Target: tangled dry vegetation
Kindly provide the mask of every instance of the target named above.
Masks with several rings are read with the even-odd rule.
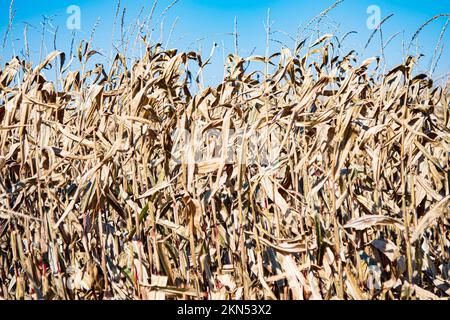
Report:
[[[414,57],[385,73],[375,58],[358,65],[352,53],[341,57],[335,54],[331,36],[324,36],[311,46],[301,46],[294,52],[285,49],[269,58],[255,56],[245,59],[231,54],[227,60],[227,75],[219,87],[193,89],[206,63],[194,52],[163,51],[160,46],[149,46],[143,58],[130,65],[119,53],[109,71],[98,65],[89,71],[86,62],[95,53],[84,43],[77,54],[82,66],[79,71],[64,70],[62,52],[53,52],[37,68],[16,57],[5,65],[0,75],[0,294],[5,299],[411,299],[446,299],[450,298],[449,229],[449,115],[450,85],[436,85],[425,75],[413,76]],[[58,81],[49,81],[44,70],[50,66],[58,72]],[[247,72],[248,63],[261,67],[262,72]]]

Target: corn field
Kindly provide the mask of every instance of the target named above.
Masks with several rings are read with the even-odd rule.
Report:
[[[183,299],[310,300],[347,299],[351,300],[444,299],[450,298],[450,167],[450,82],[439,84],[425,74],[414,73],[418,57],[408,56],[402,64],[386,71],[378,57],[358,62],[354,52],[338,56],[332,35],[323,36],[309,46],[303,41],[294,51],[284,48],[274,55],[243,58],[231,53],[226,60],[226,76],[218,86],[202,87],[201,80],[206,61],[197,53],[163,49],[162,45],[148,45],[141,59],[131,62],[119,52],[108,71],[100,64],[88,69],[88,61],[97,53],[85,42],[78,50],[79,71],[65,67],[65,53],[55,50],[37,66],[16,57],[3,66],[0,75],[0,298],[7,299]]]

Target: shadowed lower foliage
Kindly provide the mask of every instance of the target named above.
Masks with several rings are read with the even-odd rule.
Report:
[[[410,57],[404,63],[385,73],[376,58],[357,63],[352,53],[341,57],[334,54],[331,36],[327,35],[308,48],[299,47],[295,53],[285,49],[269,58],[254,56],[246,59],[233,55],[228,56],[226,78],[216,87],[202,88],[200,78],[204,63],[199,55],[149,46],[144,57],[132,64],[119,53],[109,71],[98,65],[87,69],[89,57],[97,53],[82,45],[77,53],[81,68],[77,71],[64,70],[64,54],[55,51],[36,67],[15,57],[0,72],[0,297],[7,299],[434,299],[450,298],[449,267],[449,115],[450,85],[436,85],[426,76],[412,73],[416,58]],[[247,72],[249,64],[261,71]]]

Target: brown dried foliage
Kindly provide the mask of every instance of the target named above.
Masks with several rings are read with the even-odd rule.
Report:
[[[192,92],[189,63],[204,67],[198,54],[161,50],[160,46],[148,47],[146,55],[130,67],[119,53],[108,72],[100,65],[89,71],[62,71],[60,86],[45,78],[44,67],[64,60],[61,52],[54,52],[36,68],[15,57],[0,72],[0,296],[6,299],[429,299],[450,297],[449,270],[449,85],[436,87],[426,75],[413,76],[414,57],[383,75],[372,58],[357,66],[353,56],[335,57],[327,35],[301,56],[286,49],[269,59],[254,56],[246,59],[231,55],[227,58],[228,75],[220,85]],[[244,71],[247,63],[273,64],[273,72],[267,76]],[[200,139],[185,141],[172,134],[177,128],[197,133]],[[79,58],[83,64],[96,52],[80,47]],[[264,132],[257,150],[249,142],[256,132]],[[244,132],[240,139],[229,140],[238,129]],[[177,152],[176,144],[185,146],[186,153]],[[212,129],[219,133],[214,138],[205,134]]]

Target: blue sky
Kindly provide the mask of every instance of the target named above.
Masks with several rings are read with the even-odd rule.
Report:
[[[161,13],[174,0],[158,0],[153,21],[155,29],[151,40],[156,41],[160,38],[160,26],[163,21],[162,39],[168,46],[188,50],[201,50],[205,56],[209,55],[214,41],[219,44],[213,59],[213,63],[207,76],[212,81],[220,80],[223,55],[234,51],[233,30],[233,23],[236,16],[239,36],[239,53],[244,56],[252,54],[265,54],[265,38],[264,23],[269,7],[273,32],[271,46],[271,52],[279,49],[282,43],[293,48],[294,43],[288,35],[295,38],[299,26],[304,25],[313,17],[332,4],[335,1],[279,0],[180,0],[161,18]],[[25,23],[29,23],[28,36],[31,52],[36,63],[41,40],[40,24],[44,16],[51,17],[51,24],[46,27],[44,54],[53,50],[52,30],[58,27],[57,47],[68,52],[71,41],[71,31],[66,28],[66,8],[71,5],[78,5],[81,10],[81,30],[76,31],[76,41],[89,37],[93,26],[99,18],[99,22],[94,38],[94,46],[108,57],[111,49],[113,20],[117,4],[117,0],[72,0],[68,1],[62,0],[14,0],[15,15],[12,32],[13,37],[7,39],[5,48],[0,48],[1,64],[9,60],[14,53],[19,54],[23,46],[23,31]],[[417,28],[427,20],[438,13],[450,13],[450,0],[346,0],[329,13],[329,18],[324,20],[323,32],[344,34],[350,31],[357,31],[348,37],[344,44],[344,50],[349,51],[353,49],[361,52],[371,32],[365,23],[370,15],[366,12],[369,5],[377,5],[381,10],[381,18],[394,14],[383,26],[384,40],[395,34],[399,33],[385,49],[385,53],[390,66],[400,63],[402,58],[402,40],[408,43]],[[447,18],[443,17],[429,25],[424,29],[419,38],[420,49],[425,55],[420,66],[424,70],[428,69],[442,28]],[[127,35],[143,6],[142,17],[149,15],[153,0],[121,0],[122,7],[126,7],[125,22],[125,30]],[[450,30],[447,30],[442,42],[444,46],[441,59],[435,74],[439,76],[450,72]],[[9,0],[0,0],[0,40],[2,45],[8,22]],[[364,55],[369,56],[380,54],[380,41],[377,35]],[[115,30],[116,45],[120,35],[120,27]],[[176,20],[175,26],[168,42],[170,30]]]

